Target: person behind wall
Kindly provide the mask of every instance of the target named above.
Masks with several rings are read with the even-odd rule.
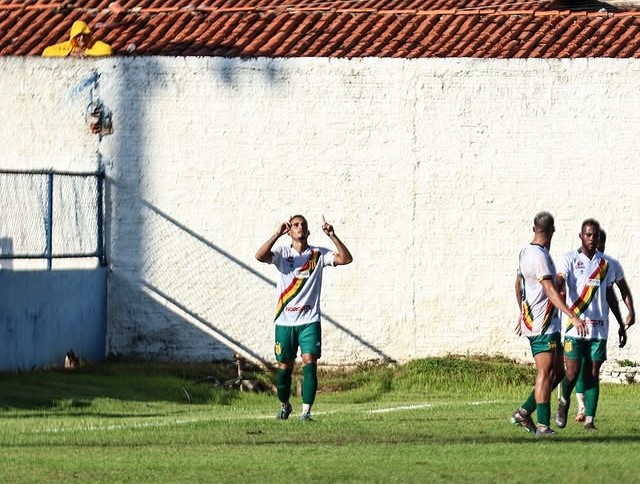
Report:
[[[323,220],[322,229],[334,244],[335,250],[308,245],[309,230],[307,220],[301,215],[295,215],[287,221],[280,224],[273,235],[257,250],[256,259],[261,262],[275,265],[278,271],[277,292],[278,296],[275,319],[275,344],[274,351],[278,366],[276,377],[277,392],[281,405],[277,418],[283,420],[287,420],[292,411],[290,400],[292,370],[299,346],[303,365],[302,408],[301,420],[312,420],[311,411],[317,389],[317,361],[321,355],[321,321],[320,300],[322,281],[322,274],[324,267],[350,264],[353,259],[351,253],[336,234],[332,225]],[[291,239],[291,244],[274,246],[279,238],[287,233]]]
[[[113,54],[111,46],[104,42],[95,39],[89,26],[83,21],[78,20],[74,22],[71,28],[69,40],[45,48],[42,54],[43,57],[86,57],[109,56]]]

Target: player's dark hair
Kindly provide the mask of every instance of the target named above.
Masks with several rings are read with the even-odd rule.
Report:
[[[606,232],[602,229],[600,229],[599,243],[603,245],[606,243]]]
[[[601,230],[599,222],[593,218],[588,218],[583,221],[581,227],[581,233],[585,231],[584,230],[586,226],[590,226],[594,228],[598,233],[601,233]]]
[[[543,211],[535,215],[534,220],[534,228],[536,232],[553,233],[555,230],[554,218],[549,212]]]
[[[308,222],[306,218],[302,215],[301,214],[297,214],[292,216],[289,218],[289,223],[291,223],[295,218],[299,218],[303,220],[305,225],[308,227]],[[310,235],[310,232],[307,227],[307,236]]]
[[[289,218],[289,222],[296,218],[300,218],[305,221],[304,222],[308,223],[306,218],[302,215],[301,214],[297,214],[295,215],[294,215]]]

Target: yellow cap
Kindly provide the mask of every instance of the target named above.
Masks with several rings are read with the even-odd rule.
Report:
[[[74,22],[71,28],[70,35],[70,39],[74,39],[76,37],[81,34],[85,34],[89,35],[91,34],[91,30],[87,24],[83,21],[78,20]]]

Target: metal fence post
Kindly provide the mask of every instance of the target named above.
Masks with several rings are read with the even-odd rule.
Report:
[[[47,270],[51,271],[52,267],[52,256],[53,252],[52,247],[52,239],[53,207],[53,173],[51,170],[48,174],[48,208],[46,228],[46,244],[47,266]]]
[[[97,178],[97,254],[100,266],[106,266],[106,257],[104,243],[104,215],[103,211],[104,205],[104,189],[105,175],[104,168],[101,167],[96,178]]]

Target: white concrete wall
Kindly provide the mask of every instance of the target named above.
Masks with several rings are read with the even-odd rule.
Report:
[[[513,289],[518,250],[530,241],[533,215],[544,208],[557,216],[552,252],[555,257],[577,246],[581,221],[589,216],[599,219],[609,235],[607,250],[622,262],[631,288],[640,291],[640,178],[636,160],[640,145],[640,60],[623,60],[320,59],[116,58],[97,60],[63,60],[32,58],[0,58],[0,168],[96,169],[100,155],[108,172],[107,239],[110,266],[108,343],[111,353],[168,359],[201,360],[224,358],[238,350],[258,360],[271,361],[275,268],[255,262],[254,253],[280,221],[297,212],[308,216],[313,244],[331,243],[319,228],[323,213],[355,255],[353,265],[327,270],[324,291],[324,363],[335,364],[385,357],[401,360],[444,354],[499,354],[530,361],[528,343],[512,334],[517,308]],[[114,133],[103,137],[90,134],[87,106],[98,98],[112,112]],[[610,344],[610,359],[640,360],[640,329],[632,328],[624,351]]]

